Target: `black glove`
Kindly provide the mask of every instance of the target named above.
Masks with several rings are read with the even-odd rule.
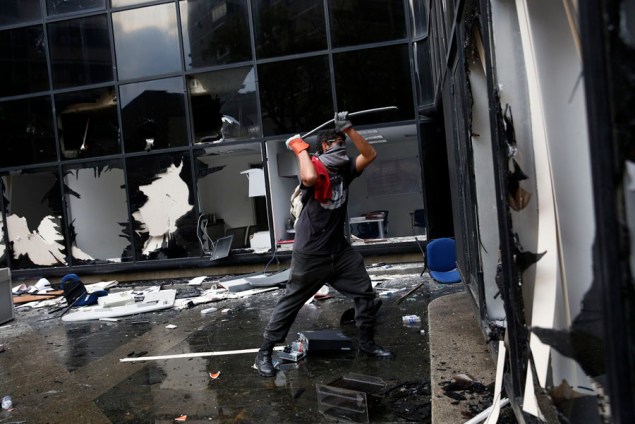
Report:
[[[348,112],[344,111],[345,112],[336,112],[335,115],[334,120],[335,126],[338,131],[343,131],[353,126],[351,122],[348,118]]]

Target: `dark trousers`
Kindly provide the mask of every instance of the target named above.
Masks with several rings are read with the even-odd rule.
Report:
[[[375,322],[374,309],[375,305],[373,300],[376,296],[364,264],[362,256],[350,246],[336,254],[317,256],[293,252],[289,278],[284,295],[278,302],[263,335],[265,340],[278,343],[284,341],[299,311],[309,298],[315,294],[324,284],[328,284],[342,294],[354,300],[355,304],[355,319],[357,327],[372,328]]]

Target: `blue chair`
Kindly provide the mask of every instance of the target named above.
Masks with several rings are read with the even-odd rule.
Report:
[[[426,246],[424,256],[424,272],[427,268],[431,277],[436,281],[440,283],[447,284],[457,283],[461,281],[461,277],[456,265],[456,244],[454,239],[450,238],[440,238],[429,241]]]

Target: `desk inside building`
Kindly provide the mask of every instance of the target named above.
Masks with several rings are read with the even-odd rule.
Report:
[[[385,233],[384,224],[385,218],[381,217],[371,217],[371,218],[364,216],[357,216],[355,217],[350,217],[349,222],[352,226],[353,224],[372,223],[377,223],[379,231],[379,238],[385,238]]]

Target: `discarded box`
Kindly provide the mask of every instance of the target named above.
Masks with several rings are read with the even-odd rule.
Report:
[[[386,384],[382,378],[353,373],[349,373],[329,383],[328,386],[364,392],[368,396],[376,398],[384,397],[386,386]]]
[[[369,423],[369,398],[376,399],[383,397],[386,386],[385,382],[381,378],[350,373],[328,384],[316,384],[316,389],[318,401],[318,411],[325,416],[360,423]]]
[[[360,423],[369,423],[368,412],[368,407],[366,395],[362,392],[334,387],[322,384],[316,384],[316,389],[318,401],[318,411],[325,416]]]
[[[277,352],[278,357],[285,360],[290,361],[296,362],[305,357],[306,355],[306,350],[304,344],[300,339],[287,346],[281,351]]]
[[[300,339],[304,344],[305,350],[310,353],[319,352],[346,352],[351,351],[353,347],[352,340],[337,330],[320,330],[318,331],[307,331],[299,333]]]

